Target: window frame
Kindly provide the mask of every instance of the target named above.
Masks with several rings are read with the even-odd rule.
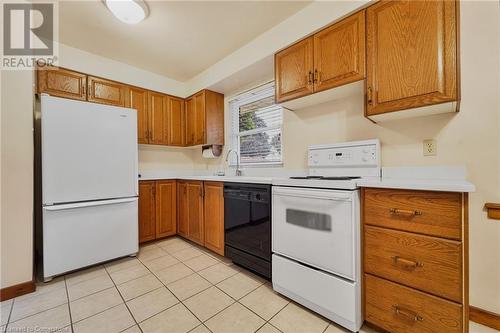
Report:
[[[275,97],[275,82],[271,81],[248,90],[229,99],[228,106],[229,104],[231,123],[231,145],[230,149],[236,151],[240,157],[240,137],[260,133],[264,133],[269,131],[278,129],[281,137],[280,146],[280,161],[274,161],[242,162],[240,158],[240,166],[249,167],[264,167],[283,166],[283,118],[284,114],[282,106],[276,103],[269,107],[273,109],[277,107],[280,109],[281,117],[281,124],[239,132],[239,106],[257,101],[271,96]],[[236,157],[232,154],[227,164],[231,167],[235,167],[237,164]]]

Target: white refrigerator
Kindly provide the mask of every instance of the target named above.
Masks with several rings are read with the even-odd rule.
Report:
[[[138,182],[137,149],[137,110],[53,97],[43,94],[41,98],[40,109],[41,122],[40,126],[41,194],[41,229],[42,233],[41,242],[43,266],[43,279],[46,281],[57,275],[116,258],[137,253],[138,249]]]

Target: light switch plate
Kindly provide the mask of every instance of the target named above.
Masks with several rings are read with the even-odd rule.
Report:
[[[428,139],[423,141],[423,155],[426,156],[436,156],[437,154],[437,145],[436,140],[432,139]]]

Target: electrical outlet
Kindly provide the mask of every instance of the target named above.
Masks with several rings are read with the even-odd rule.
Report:
[[[423,155],[426,156],[436,156],[437,154],[437,145],[436,140],[433,139],[423,140]]]

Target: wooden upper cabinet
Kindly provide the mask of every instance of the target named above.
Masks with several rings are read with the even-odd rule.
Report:
[[[205,129],[203,135],[205,141],[202,143],[210,145],[212,144],[219,145],[224,145],[224,95],[213,91],[208,90],[204,90],[205,100],[204,104],[205,108],[204,121],[205,125]]]
[[[184,100],[176,97],[168,96],[167,101],[167,107],[169,115],[169,128],[168,132],[169,138],[169,145],[178,146],[183,146],[185,143],[185,128],[184,105]]]
[[[163,94],[152,92],[148,92],[149,121],[150,127],[150,134],[149,143],[151,144],[168,145],[168,133],[169,131],[167,103],[167,96]]]
[[[203,209],[203,182],[199,181],[188,181],[186,187],[187,185],[187,195],[188,227],[188,239],[201,245],[205,244],[204,243],[204,224],[203,220],[204,216]]]
[[[195,101],[194,97],[192,97],[185,100],[185,110],[186,126],[185,130],[186,134],[186,145],[194,145],[195,139],[195,121],[196,117],[195,112]]]
[[[126,102],[126,106],[137,110],[137,135],[139,144],[147,144],[149,139],[148,129],[149,131],[148,101],[147,90],[142,89],[133,87],[129,87]]]
[[[156,181],[156,238],[164,237],[176,234],[177,214],[177,189],[175,180],[166,180],[162,181]]]
[[[458,86],[457,21],[458,1],[437,0],[435,1],[381,1],[366,9],[367,20],[367,116],[399,110],[419,107],[458,100]]]
[[[194,106],[195,104],[194,113],[194,140],[193,144],[196,145],[204,144],[206,142],[205,137],[205,93],[201,92],[194,96]]]
[[[186,145],[224,145],[224,95],[219,93],[208,90],[203,90],[198,93],[186,99],[186,108],[185,112],[186,120]]]
[[[90,102],[113,105],[118,106],[126,106],[126,95],[128,87],[120,83],[104,79],[91,76],[88,76],[87,82],[88,86],[87,99]]]
[[[138,210],[139,218],[139,243],[147,241],[154,240],[156,236],[156,220],[155,213],[156,215],[155,206],[155,181],[139,181],[139,206]]]
[[[223,187],[223,183],[219,182],[204,182],[204,236],[204,246],[222,256],[224,255],[224,206]]]
[[[307,95],[313,92],[313,77],[314,73],[313,60],[313,37],[309,37],[275,54],[275,74],[276,100],[278,103]]]
[[[52,96],[62,97],[79,100],[86,100],[86,90],[87,76],[84,74],[56,67],[46,67],[37,69],[37,93],[46,93]]]
[[[189,234],[188,211],[187,188],[187,183],[184,181],[177,181],[177,233],[182,236],[187,238]]]
[[[314,35],[314,92],[325,90],[356,81],[361,80],[365,78],[365,11],[363,10],[319,32]]]

